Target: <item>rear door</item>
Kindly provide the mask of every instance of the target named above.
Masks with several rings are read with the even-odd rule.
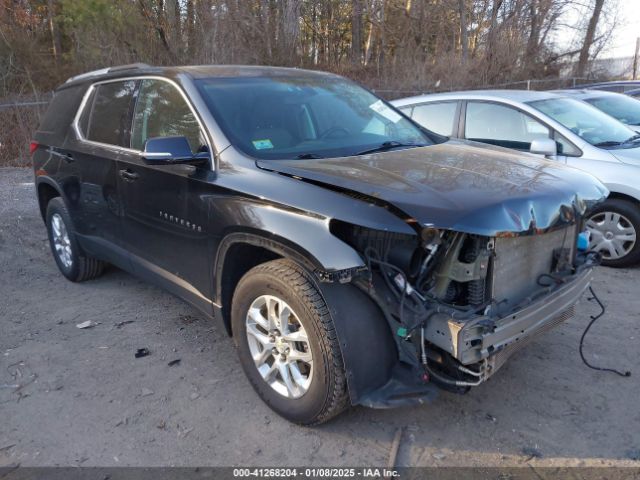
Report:
[[[122,228],[122,242],[131,255],[136,273],[158,283],[204,310],[210,309],[211,280],[208,241],[207,217],[208,213],[207,193],[213,174],[210,165],[149,165],[141,157],[147,139],[157,137],[184,136],[188,139],[193,153],[210,150],[206,137],[188,101],[176,84],[162,78],[147,78],[141,80],[134,107],[130,143],[131,152],[118,159],[118,183],[123,205]]]
[[[126,254],[120,249],[121,227],[119,219],[122,212],[122,205],[117,186],[117,162],[127,151],[130,120],[133,104],[133,96],[138,82],[132,80],[121,80],[95,84],[89,88],[74,123],[75,130],[75,138],[69,140],[65,151],[66,161],[74,164],[78,178],[78,209],[74,217],[75,227],[85,250],[120,266],[126,261]]]

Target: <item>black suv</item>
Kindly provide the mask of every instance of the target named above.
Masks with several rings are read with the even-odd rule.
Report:
[[[242,367],[259,396],[281,416],[306,425],[324,422],[351,404],[384,407],[425,402],[441,387],[461,393],[491,377],[512,353],[540,333],[572,316],[575,303],[589,284],[596,256],[577,247],[584,211],[607,196],[606,188],[590,175],[527,155],[470,142],[452,141],[422,129],[397,110],[357,85],[337,75],[294,69],[259,67],[211,66],[161,68],[131,64],[73,77],[58,89],[31,146],[39,204],[58,268],[71,282],[97,278],[107,262],[159,285],[211,317],[218,317],[235,341]]]

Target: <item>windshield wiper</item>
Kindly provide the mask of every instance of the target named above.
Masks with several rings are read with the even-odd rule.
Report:
[[[640,134],[636,134],[629,138],[623,142],[617,141],[605,141],[594,144],[595,147],[608,147],[619,146],[636,143],[636,142],[640,140]]]
[[[596,147],[604,147],[617,146],[621,145],[626,142],[612,141],[602,141],[604,142],[600,142],[593,145]]]
[[[321,156],[313,153],[304,153],[297,156],[296,159],[318,159],[325,158]]]
[[[640,140],[640,134],[636,134],[625,141],[624,143],[634,143]]]
[[[358,152],[354,155],[363,155],[371,153],[381,152],[389,150],[393,148],[406,147],[422,147],[426,146],[425,144],[409,143],[405,143],[397,141],[386,141],[377,147]]]

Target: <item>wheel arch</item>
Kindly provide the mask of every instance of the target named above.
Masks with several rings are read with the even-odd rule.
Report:
[[[59,197],[65,198],[58,186],[51,180],[47,178],[40,178],[37,183],[37,195],[40,213],[43,221],[46,221],[46,211],[48,203],[54,198]]]
[[[614,199],[625,200],[630,202],[639,207],[640,207],[640,199],[630,195],[616,191],[611,191],[611,192],[608,197],[610,199]]]
[[[372,393],[388,384],[399,361],[398,351],[393,336],[394,335],[380,306],[362,290],[351,283],[321,282],[318,276],[307,266],[301,264],[285,254],[281,255],[273,250],[269,250],[275,259],[286,259],[295,263],[302,270],[309,281],[317,290],[323,299],[331,317],[344,366],[349,397],[351,404],[366,402],[369,395],[385,397],[386,393]],[[259,249],[264,247],[242,242],[234,242],[229,249],[235,249],[235,255],[225,256],[225,262],[232,259],[245,258],[250,248]],[[232,279],[234,288],[245,272],[262,263],[248,260]],[[232,334],[230,309],[221,309],[227,333]],[[224,291],[229,303],[234,290],[229,285]]]
[[[227,333],[232,337],[231,316],[231,301],[236,287],[242,276],[252,268],[263,263],[280,258],[289,258],[312,272],[321,266],[311,255],[300,247],[289,246],[287,240],[276,238],[268,238],[266,233],[250,232],[233,232],[224,237],[218,249],[214,266],[214,301],[217,312],[222,318]]]

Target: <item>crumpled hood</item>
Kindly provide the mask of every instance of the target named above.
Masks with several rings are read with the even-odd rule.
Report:
[[[371,197],[400,211],[423,225],[429,224],[441,228],[489,236],[505,233],[517,233],[538,229],[546,229],[567,218],[565,212],[582,215],[586,209],[595,203],[604,200],[609,193],[605,186],[588,173],[530,155],[472,142],[449,141],[438,145],[336,159],[257,161],[259,167],[311,182],[324,187]]]
[[[609,151],[616,159],[624,163],[634,165],[640,166],[640,147],[636,148],[622,149],[613,149]]]

